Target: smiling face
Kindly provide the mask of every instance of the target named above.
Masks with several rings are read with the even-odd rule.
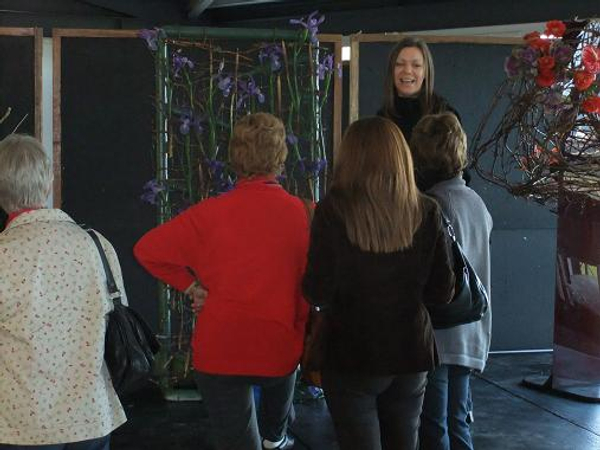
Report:
[[[398,96],[403,97],[412,97],[418,95],[422,87],[425,75],[424,55],[418,47],[406,47],[401,50],[396,60],[394,71],[394,83]]]

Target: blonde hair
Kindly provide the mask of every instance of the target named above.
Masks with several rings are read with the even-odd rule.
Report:
[[[345,133],[340,148],[334,171],[332,186],[332,192],[336,192],[338,213],[344,222],[349,240],[363,250],[381,253],[387,253],[404,249],[412,245],[413,238],[422,221],[422,211],[420,195],[415,182],[412,160],[408,146],[399,128],[390,120],[380,117],[363,118],[352,123]]]
[[[13,134],[0,141],[0,206],[8,213],[27,208],[40,207],[44,205],[49,193],[52,181],[52,166],[40,142],[31,136]]]
[[[410,144],[415,164],[416,172],[421,180],[421,176],[430,183],[434,183],[452,178],[460,174],[467,164],[467,139],[464,130],[454,113],[447,112],[439,114],[424,116],[417,124],[413,130]]]
[[[267,175],[279,173],[282,169],[287,156],[286,136],[285,127],[280,119],[268,113],[256,113],[245,116],[235,124],[233,134],[229,144],[229,154],[231,163],[238,176],[245,177],[256,175]]]

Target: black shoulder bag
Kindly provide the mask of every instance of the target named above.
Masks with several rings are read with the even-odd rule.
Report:
[[[158,351],[160,346],[153,332],[141,316],[136,312],[121,302],[121,294],[115,282],[114,277],[107,260],[104,250],[96,233],[92,230],[86,230],[92,238],[100,255],[105,272],[109,296],[113,302],[114,310],[108,314],[108,323],[105,338],[105,351],[104,356],[115,390],[121,394],[135,387],[148,378],[151,372],[154,356]]]
[[[489,302],[488,295],[485,288],[463,252],[461,247],[457,240],[452,226],[447,218],[443,215],[443,223],[450,239],[454,264],[454,272],[456,280],[454,298],[450,303],[442,305],[428,306],[433,328],[440,329],[448,328],[481,320],[487,311]]]

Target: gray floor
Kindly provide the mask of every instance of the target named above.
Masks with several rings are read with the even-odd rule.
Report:
[[[472,383],[475,414],[473,429],[475,448],[482,450],[600,450],[600,404],[593,404],[559,397],[522,387],[521,380],[527,376],[549,373],[552,354],[531,354],[492,355],[485,373],[474,378]],[[179,449],[212,450],[208,436],[206,413],[199,402],[164,402],[156,392],[147,392],[125,401],[129,422],[114,433],[112,449]],[[333,429],[324,401],[314,401],[297,405],[297,419],[292,430],[296,437],[295,449],[328,450],[337,450]]]

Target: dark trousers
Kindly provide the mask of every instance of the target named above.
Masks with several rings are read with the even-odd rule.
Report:
[[[341,450],[415,450],[418,445],[418,435],[419,421],[427,379],[427,372],[390,376],[373,376],[344,374],[332,371],[324,371],[322,376],[324,392],[333,421],[339,445]]]
[[[100,438],[71,443],[47,445],[22,445],[0,444],[0,450],[109,450],[110,446],[110,434]]]
[[[288,422],[292,420],[293,412],[292,402],[296,376],[295,372],[287,376],[281,377],[260,377],[217,375],[196,372],[196,381],[208,411],[212,434],[217,450],[262,450],[261,437],[274,442],[278,441],[286,435]],[[261,386],[260,408],[258,421],[253,396],[252,385]]]

